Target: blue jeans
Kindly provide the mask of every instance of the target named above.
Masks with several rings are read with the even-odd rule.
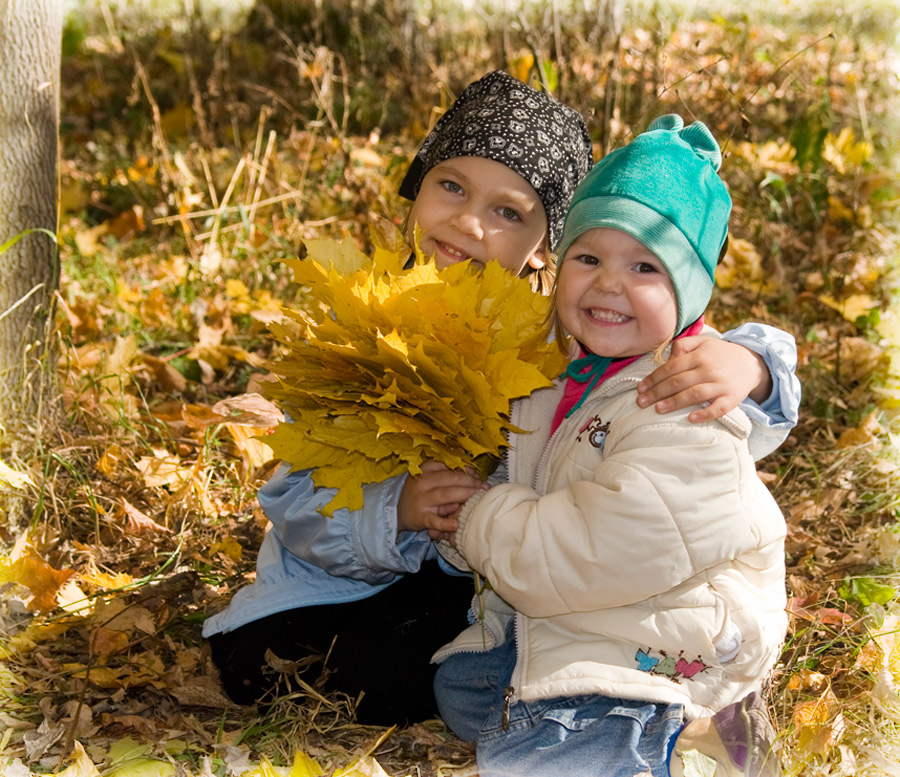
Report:
[[[668,760],[671,748],[684,723],[681,705],[611,698],[598,695],[559,697],[512,704],[509,709],[507,727],[503,725],[504,698],[516,660],[515,640],[510,636],[503,644],[485,653],[462,653],[450,657],[439,667],[435,680],[435,695],[441,715],[447,725],[462,739],[477,742],[476,758],[480,777],[633,777],[638,776],[669,777]]]

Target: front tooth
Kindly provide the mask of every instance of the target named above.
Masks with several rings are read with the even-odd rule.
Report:
[[[609,311],[599,311],[593,310],[591,313],[593,318],[611,321],[623,321],[627,318],[625,315],[616,313]]]

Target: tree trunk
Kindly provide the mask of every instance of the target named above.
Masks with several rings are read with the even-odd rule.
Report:
[[[22,441],[34,440],[54,369],[48,354],[54,295],[59,282],[59,261],[55,238],[58,215],[58,126],[63,0],[0,0],[0,193],[0,399],[0,453],[20,450]]]

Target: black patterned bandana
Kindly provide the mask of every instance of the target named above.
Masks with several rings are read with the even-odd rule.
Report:
[[[561,236],[567,208],[572,194],[593,164],[591,142],[583,119],[580,114],[544,92],[537,91],[499,69],[470,84],[433,127],[413,160],[399,190],[401,196],[414,201],[426,172],[443,161],[462,156],[482,157],[499,162],[523,177],[536,191],[546,210],[550,246],[555,248]]]

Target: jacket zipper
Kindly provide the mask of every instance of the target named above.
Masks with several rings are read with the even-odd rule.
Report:
[[[501,719],[501,726],[503,731],[508,731],[510,719],[510,708],[511,700],[515,692],[514,686],[510,685],[505,689],[504,696],[504,701]]]
[[[521,631],[521,622],[522,614],[518,611],[514,614],[516,649],[516,661],[510,683],[504,692],[504,701],[501,716],[501,726],[504,731],[508,730],[511,705],[517,702],[516,695],[516,686],[521,682],[521,652],[522,648]],[[553,442],[565,423],[565,418],[562,424],[552,433],[545,446],[535,471],[532,486],[534,490],[540,492],[539,486]],[[611,380],[602,384],[594,390],[588,400],[617,385],[616,375]],[[507,465],[507,478],[509,482],[513,482],[513,473]],[[625,379],[634,382],[638,382],[633,379]]]
[[[533,478],[532,487],[534,490],[539,492],[539,485],[553,441],[556,437],[563,425],[561,424],[551,435],[544,448],[535,471]]]
[[[504,731],[508,730],[510,718],[510,709],[511,705],[517,703],[516,692],[516,687],[521,683],[521,648],[522,644],[521,633],[522,615],[517,611],[514,616],[514,637],[516,649],[516,660],[513,672],[510,679],[510,683],[504,691],[504,700],[501,718],[501,726]]]

